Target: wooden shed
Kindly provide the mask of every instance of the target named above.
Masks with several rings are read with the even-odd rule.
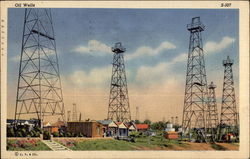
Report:
[[[103,137],[103,135],[102,128],[103,130],[102,124],[99,123],[95,121],[87,121],[83,122],[81,121],[79,122],[68,122],[67,125],[67,131],[71,133],[78,134],[82,133],[81,134],[86,137]]]

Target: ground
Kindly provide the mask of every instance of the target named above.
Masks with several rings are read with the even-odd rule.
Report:
[[[213,144],[209,143],[201,143],[181,142],[177,140],[169,140],[162,138],[164,137],[156,136],[154,137],[140,137],[135,139],[135,142],[129,142],[121,140],[115,140],[111,138],[101,138],[97,139],[93,138],[56,138],[55,141],[60,143],[64,145],[73,150],[79,151],[90,150],[173,150],[179,151],[202,150],[209,150],[207,151],[216,150],[239,150],[239,143],[217,143]],[[44,144],[38,140],[33,142],[23,139],[19,140],[7,139],[7,150],[15,151],[30,150],[51,150]]]

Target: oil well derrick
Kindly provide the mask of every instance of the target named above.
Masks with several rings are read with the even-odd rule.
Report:
[[[187,24],[187,29],[190,33],[189,49],[188,53],[187,70],[186,77],[185,92],[183,112],[182,122],[182,126],[184,134],[188,135],[191,140],[191,136],[196,136],[200,139],[204,141],[206,137],[206,121],[205,117],[207,105],[207,83],[205,65],[203,49],[202,38],[201,32],[204,31],[205,27],[201,22],[199,17],[193,17],[191,24]]]
[[[113,57],[111,81],[110,89],[110,93],[108,109],[108,116],[107,118],[111,120],[123,122],[127,122],[131,121],[131,117],[129,101],[127,83],[126,75],[125,71],[124,56],[123,56],[126,49],[123,47],[121,42],[117,42],[113,48],[112,46],[112,52],[114,53]]]
[[[17,94],[16,98],[15,119],[18,123],[18,119],[36,118],[39,122],[39,124],[42,128],[42,122],[46,116],[60,117],[64,122],[64,107],[61,83],[59,68],[53,24],[51,10],[49,9],[36,9],[34,8],[30,9],[26,8],[25,11],[24,23],[22,39],[22,45],[18,79]]]
[[[206,118],[207,124],[207,131],[211,138],[210,139],[214,142],[217,138],[217,132],[219,124],[218,114],[216,98],[216,94],[215,90],[216,86],[212,81],[211,84],[208,85],[208,98],[207,115],[207,120]]]
[[[232,133],[236,136],[238,137],[239,129],[239,119],[236,106],[235,91],[234,86],[233,73],[232,66],[234,62],[228,55],[226,60],[223,60],[224,72],[223,90],[222,99],[221,111],[220,122],[220,139],[222,138],[222,134],[225,134]]]

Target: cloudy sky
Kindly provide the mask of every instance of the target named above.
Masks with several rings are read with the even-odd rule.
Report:
[[[99,119],[107,118],[108,103],[111,74],[112,53],[110,48],[116,42],[121,41],[126,48],[125,57],[126,72],[128,80],[128,87],[132,119],[134,119],[136,107],[139,106],[139,118],[142,120],[148,118],[154,121],[163,120],[167,120],[174,116],[178,116],[180,121],[182,116],[187,57],[189,34],[185,26],[190,23],[192,17],[200,16],[202,22],[205,26],[205,30],[202,34],[205,56],[207,76],[208,84],[212,81],[218,86],[216,92],[219,109],[221,104],[223,77],[223,70],[222,61],[228,54],[235,62],[233,66],[236,94],[238,100],[238,86],[239,76],[238,72],[239,58],[239,25],[238,10],[230,9],[225,9],[221,10],[217,9],[210,10],[190,9],[52,9],[53,20],[60,66],[64,100],[66,111],[72,109],[72,103],[76,103],[78,111],[82,113],[82,118]],[[9,9],[8,16],[9,16],[8,27],[8,118],[14,118],[14,112],[18,72],[20,56],[22,33],[24,17],[24,9],[16,9]]]

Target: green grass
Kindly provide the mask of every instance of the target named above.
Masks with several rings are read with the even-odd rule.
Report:
[[[132,150],[134,149],[132,145],[128,142],[119,140],[87,140],[85,141],[76,142],[74,145],[76,146],[69,147],[73,150]]]
[[[135,138],[135,142],[129,142],[121,140],[105,139],[107,140],[98,139],[86,140],[78,141],[74,141],[72,145],[72,141],[70,141],[70,144],[66,144],[65,139],[63,143],[62,141],[64,140],[58,140],[59,143],[63,144],[69,148],[73,150],[145,150],[143,149],[159,150],[168,148],[170,149],[175,145],[184,147],[187,144],[183,143],[178,142],[180,141],[174,140],[167,140],[162,136],[156,136],[152,137],[141,137]]]
[[[27,143],[23,144],[25,145],[21,147],[22,146],[18,146],[14,147],[13,145],[17,143],[19,141],[17,140],[7,140],[7,150],[10,151],[51,151],[51,149],[46,145],[40,141],[37,141],[35,146],[31,144]]]

